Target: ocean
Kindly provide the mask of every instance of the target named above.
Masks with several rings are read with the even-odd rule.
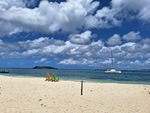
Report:
[[[11,72],[9,73],[0,73],[0,75],[6,76],[29,77],[42,77],[44,78],[46,73],[50,73],[50,74],[54,73],[57,74],[55,75],[61,79],[59,80],[65,80],[82,81],[95,82],[112,83],[119,83],[136,84],[150,84],[150,72],[141,72],[137,71],[131,72],[127,71],[129,72],[124,71],[120,74],[105,74],[104,71],[96,70],[65,70],[57,69],[59,70],[47,69],[21,69],[15,68],[17,69],[11,68],[10,68],[6,70],[8,70]],[[1,72],[4,69],[0,69]]]

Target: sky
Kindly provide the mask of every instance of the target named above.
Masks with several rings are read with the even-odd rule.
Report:
[[[150,69],[150,0],[0,0],[0,67],[9,68],[31,68],[35,66],[51,66],[62,69],[103,69],[111,67],[111,51],[113,52],[113,56],[114,64],[115,68],[120,69]]]

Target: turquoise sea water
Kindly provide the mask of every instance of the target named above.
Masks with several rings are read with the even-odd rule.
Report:
[[[9,68],[11,69],[6,69],[10,71],[10,73],[1,73],[0,75],[9,76],[17,76],[22,77],[20,76],[27,77],[42,77],[44,78],[46,73],[48,72],[52,74],[53,73],[55,73],[60,79],[61,80],[67,80],[82,81],[80,80],[95,82],[117,83],[121,83],[138,84],[150,84],[150,72],[123,72],[120,74],[105,74],[104,71],[88,70],[58,70],[40,69],[13,69]],[[4,69],[0,69],[1,72]]]

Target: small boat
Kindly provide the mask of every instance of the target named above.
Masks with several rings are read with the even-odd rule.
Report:
[[[4,71],[0,71],[0,73],[9,73],[9,71],[7,70],[2,70]]]
[[[112,68],[106,70],[105,73],[110,74],[114,74],[121,73],[121,71],[117,70],[116,70],[112,67],[114,67],[113,54],[111,50],[111,60]]]

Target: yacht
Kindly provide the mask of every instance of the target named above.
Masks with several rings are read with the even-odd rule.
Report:
[[[114,73],[121,73],[121,71],[117,70],[110,68],[112,69],[108,69],[104,72],[107,73],[111,73],[109,74]]]
[[[108,69],[104,72],[110,74],[121,73],[121,71],[117,70],[116,71],[113,67],[114,67],[113,54],[111,50],[111,63],[112,67],[109,69]]]

